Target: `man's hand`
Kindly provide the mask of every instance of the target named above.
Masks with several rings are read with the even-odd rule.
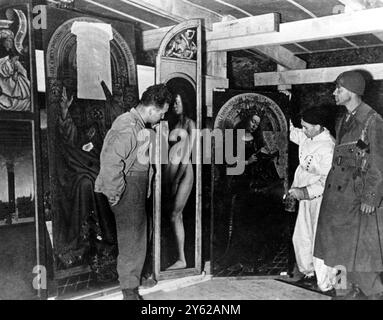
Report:
[[[73,95],[69,100],[68,98],[66,90],[66,87],[63,87],[62,95],[61,97],[60,104],[62,116],[62,119],[65,119],[67,115],[69,108],[71,105],[73,101]]]
[[[250,164],[256,162],[258,158],[257,157],[255,153],[254,154],[253,153],[247,161],[247,164]]]
[[[117,196],[113,196],[115,197],[110,197],[109,196],[108,201],[111,207],[114,206],[119,202],[120,198]]]
[[[361,214],[367,214],[371,215],[375,210],[375,207],[369,205],[364,203],[362,203],[360,208]]]
[[[270,154],[270,150],[266,147],[264,145],[260,150],[261,153],[266,154]]]
[[[302,200],[305,199],[305,194],[303,190],[303,188],[292,188],[288,191],[290,195],[294,197],[294,198],[298,200]]]
[[[289,90],[280,90],[282,91],[278,91],[286,95],[289,99],[290,100],[291,100],[292,94]]]

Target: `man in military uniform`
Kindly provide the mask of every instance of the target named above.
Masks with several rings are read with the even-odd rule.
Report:
[[[336,125],[336,141],[332,165],[326,184],[319,216],[314,252],[314,256],[324,260],[325,264],[338,269],[345,268],[347,279],[351,284],[351,291],[342,299],[383,299],[383,287],[379,273],[383,271],[383,255],[382,251],[383,237],[383,209],[382,205],[383,189],[383,118],[361,99],[365,88],[365,81],[361,73],[354,71],[347,71],[338,76],[334,93],[336,104],[346,106],[347,112]]]
[[[147,242],[147,217],[145,209],[147,190],[151,178],[149,172],[150,164],[142,159],[139,154],[144,148],[145,139],[139,139],[139,134],[144,130],[146,124],[154,125],[160,121],[168,110],[172,96],[164,84],[150,86],[144,93],[138,105],[115,119],[105,138],[100,156],[101,164],[100,172],[96,180],[95,191],[104,193],[108,199],[116,219],[117,235],[119,254],[117,264],[120,285],[125,300],[140,300],[141,298],[137,291],[146,254]]]

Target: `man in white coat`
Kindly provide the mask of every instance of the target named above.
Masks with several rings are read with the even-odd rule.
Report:
[[[296,170],[293,183],[288,194],[299,201],[299,209],[293,236],[293,242],[298,269],[304,275],[302,279],[298,281],[301,284],[317,284],[322,291],[331,291],[333,295],[335,292],[334,287],[336,270],[325,266],[323,260],[318,259],[313,257],[313,252],[318,218],[324,189],[327,176],[331,167],[335,141],[328,130],[324,127],[326,116],[324,108],[319,107],[316,107],[305,110],[302,114],[301,121],[302,128],[295,128],[290,120],[290,140],[299,145],[299,165]]]

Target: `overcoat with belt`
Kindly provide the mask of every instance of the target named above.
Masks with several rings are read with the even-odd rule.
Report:
[[[383,118],[369,106],[362,102],[347,120],[347,114],[341,118],[336,127],[336,142],[331,169],[327,178],[319,216],[314,251],[314,256],[323,259],[326,265],[333,267],[338,266],[346,267],[346,271],[369,272],[383,271],[383,255],[382,251],[383,239]],[[360,214],[361,202],[376,207],[376,211],[372,215]]]

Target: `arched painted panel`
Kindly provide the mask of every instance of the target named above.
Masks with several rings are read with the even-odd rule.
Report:
[[[262,134],[265,141],[270,150],[275,151],[279,150],[279,157],[274,161],[278,173],[281,178],[287,178],[287,171],[288,159],[287,148],[288,142],[287,135],[288,131],[287,122],[284,114],[280,107],[270,98],[261,94],[255,93],[244,93],[235,96],[228,100],[221,108],[218,113],[214,123],[214,128],[225,130],[235,128],[237,124],[255,112],[263,115],[261,122]]]
[[[161,43],[156,60],[156,83],[166,83],[173,92],[178,94],[185,93],[189,98],[184,105],[185,110],[189,108],[191,118],[195,123],[197,129],[201,129],[202,123],[202,61],[201,38],[201,20],[195,19],[178,24],[167,33]],[[194,165],[194,190],[189,197],[188,203],[195,202],[195,226],[189,225],[185,232],[194,237],[195,242],[188,248],[193,247],[193,256],[186,257],[187,266],[184,270],[166,271],[167,260],[163,253],[168,249],[164,244],[166,236],[161,225],[163,221],[161,217],[166,215],[161,212],[163,208],[162,193],[163,178],[161,165],[157,168],[155,179],[154,214],[154,271],[156,279],[172,278],[201,273],[202,251],[201,240],[202,236],[201,217],[202,207],[201,203],[202,193],[202,169],[200,163]],[[160,126],[157,134],[156,153],[159,157],[165,147],[163,139],[159,139],[167,129],[160,129],[168,124],[164,122]],[[197,159],[201,159],[201,140],[195,139],[195,154]],[[192,212],[192,208],[186,206],[185,210]]]

